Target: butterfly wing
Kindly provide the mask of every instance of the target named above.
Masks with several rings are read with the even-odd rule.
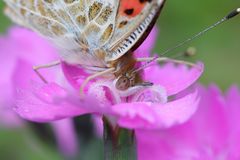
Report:
[[[104,47],[107,52],[106,61],[112,61],[117,59],[126,53],[130,51],[134,51],[144,40],[147,36],[152,28],[164,4],[165,0],[121,0],[119,6],[118,13],[116,18],[116,22],[115,29],[113,35],[111,39]]]
[[[119,0],[4,0],[7,5],[6,9],[6,13],[14,22],[31,29],[39,33],[54,42],[59,49],[63,57],[72,63],[82,64],[84,63],[89,64],[94,63],[98,58],[96,56],[94,51],[107,43],[112,36],[115,25],[115,21]]]
[[[71,63],[78,64],[94,64],[101,59],[104,61],[116,60],[127,52],[132,51],[139,46],[148,34],[152,27],[163,5],[164,0],[4,0],[7,4],[8,8],[6,13],[17,23],[36,31],[54,42],[60,50],[60,52],[65,60]],[[103,52],[95,52],[99,49],[104,49],[104,55]]]

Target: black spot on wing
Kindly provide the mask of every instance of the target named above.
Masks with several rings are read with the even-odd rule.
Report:
[[[134,11],[134,8],[129,8],[131,9],[126,9],[124,12],[128,15],[132,15]]]
[[[140,3],[150,2],[149,3],[153,1],[151,0],[139,0]]]

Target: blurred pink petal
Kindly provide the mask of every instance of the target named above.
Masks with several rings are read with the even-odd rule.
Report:
[[[55,132],[56,137],[60,150],[65,155],[68,157],[75,157],[79,151],[78,142],[77,136],[76,133],[73,122],[71,119],[63,119],[65,120],[61,120],[53,122],[51,124],[53,128],[54,134]]]
[[[41,65],[55,60],[59,58],[57,52],[57,51],[54,47],[50,45],[50,43],[41,37],[37,34],[27,29],[22,28],[18,27],[12,27],[10,29],[7,37],[9,41],[7,41],[8,45],[12,45],[10,46],[3,46],[10,50],[9,51],[10,54],[13,58],[13,54],[14,54],[18,57],[32,63],[34,65]]]
[[[217,86],[212,85],[207,89],[203,87],[199,87],[199,91],[202,99],[199,104],[199,107],[197,112],[198,113],[193,116],[193,120],[195,124],[198,128],[197,132],[199,133],[199,140],[204,143],[208,144],[214,144],[216,149],[219,148],[224,145],[225,142],[221,141],[227,137],[229,128],[228,128],[224,98],[221,92]],[[210,138],[213,137],[215,138]]]
[[[92,118],[92,119],[96,133],[97,136],[101,138],[103,137],[103,123],[102,116],[97,115],[93,115]]]
[[[231,145],[230,147],[229,145],[230,154],[233,157],[240,157],[239,151],[240,149],[240,126],[239,122],[240,106],[240,93],[239,86],[238,88],[235,84],[234,86],[230,87],[226,94],[226,96],[227,106],[225,111],[227,112],[227,118],[230,123],[229,124],[229,131],[230,129],[229,138],[229,142]]]
[[[67,91],[56,84],[54,83],[49,83],[44,86],[40,87],[40,88],[33,91],[33,92],[25,90],[19,90],[18,96],[17,107],[15,107],[15,111],[22,117],[25,119],[32,121],[39,122],[47,122],[75,116],[84,114],[89,113],[81,107],[80,99],[74,95],[70,95]]]
[[[0,82],[1,90],[0,95],[5,95],[0,97],[1,106],[0,110],[2,119],[2,123],[4,122],[10,125],[11,123],[15,124],[22,123],[22,121],[15,112],[14,113],[12,108],[15,106],[16,90],[20,88],[29,88],[30,81],[34,79],[39,82],[40,80],[33,71],[32,66],[36,65],[50,62],[56,58],[56,50],[52,47],[48,43],[33,32],[22,28],[13,27],[9,31],[7,36],[0,37],[0,53],[1,63],[4,67],[0,69],[1,76]],[[45,70],[40,72],[48,79],[53,79],[54,74]]]
[[[1,87],[0,94],[0,127],[11,128],[19,127],[23,126],[22,120],[19,117],[13,110],[12,108],[14,105],[14,96],[13,98],[14,89],[12,85],[10,83],[10,78],[8,81],[5,79],[1,77],[0,82],[0,89]]]
[[[19,95],[19,99],[17,102],[24,108],[15,108],[20,114],[27,117],[26,119],[30,119],[42,121],[52,119],[61,117],[63,112],[69,115],[68,109],[72,109],[78,113],[81,112],[77,107],[77,104],[72,105],[71,103],[79,103],[74,101],[73,97],[67,99],[70,101],[64,102],[65,96],[68,96],[63,89],[53,84],[49,84],[49,86],[45,86],[41,84],[42,82],[38,76],[34,72],[32,67],[35,65],[42,65],[59,59],[56,49],[53,47],[45,40],[33,32],[22,28],[12,27],[6,36],[0,36],[0,60],[2,67],[0,70],[1,77],[0,82],[1,91],[0,92],[0,127],[22,127],[24,123],[20,117],[12,110],[16,106],[16,99]],[[60,147],[66,156],[74,154],[78,150],[76,144],[76,140],[74,137],[73,129],[68,120],[63,120],[63,122],[56,122],[55,125],[56,130],[55,131],[58,138],[58,143],[62,145]],[[49,81],[60,82],[65,85],[62,81],[63,76],[59,71],[58,66],[50,69],[43,69],[39,72]],[[70,108],[62,108],[61,105]],[[52,103],[59,101],[55,105]],[[31,83],[33,87],[31,89]],[[26,98],[26,103],[24,98]]]
[[[62,70],[65,76],[68,81],[75,89],[79,90],[80,87],[83,82],[86,78],[86,77],[90,76],[90,74],[85,72],[84,69],[79,66],[73,65],[68,64],[64,62],[61,63]],[[90,81],[89,84],[84,88],[88,88],[88,87],[91,83]]]
[[[207,88],[199,86],[199,94],[201,98],[198,110],[195,113],[190,120],[185,123],[172,127],[167,130],[146,131],[142,130],[136,130],[138,149],[138,154],[139,160],[149,160],[147,159],[156,160],[163,159],[186,160],[186,159],[193,160],[215,160],[219,159],[236,160],[240,159],[240,145],[239,130],[240,126],[237,122],[239,121],[240,107],[240,93],[238,88],[234,86],[229,89],[226,95],[223,95],[216,85],[212,85]]]
[[[160,133],[159,132],[147,131],[136,131],[135,134],[136,134],[137,144],[137,149],[138,153],[137,156],[137,160],[173,160],[171,159],[171,155],[173,152],[171,147],[171,143],[166,143],[169,141],[168,140],[165,140],[164,137],[162,138]]]
[[[234,129],[235,132],[239,132],[240,130],[240,125],[238,125],[238,122],[240,110],[239,104],[240,106],[240,95],[239,88],[237,86],[233,86],[231,87],[230,87],[226,94],[226,99],[227,99],[226,101],[228,102],[228,106],[226,110],[228,119],[230,119],[232,123],[231,124],[231,129]]]
[[[12,107],[15,105],[11,102],[13,101],[9,98],[4,98],[7,96],[1,96],[2,94],[0,93],[1,98],[0,99],[0,127],[9,128],[16,128],[21,127],[23,126],[23,122],[19,117],[13,110],[11,107]],[[2,90],[5,90],[4,87],[2,87],[0,86]]]
[[[170,127],[174,125],[183,123],[189,119],[193,114],[196,110],[198,105],[198,100],[196,92],[171,102],[161,104],[161,103],[140,102],[128,103],[124,103],[116,105],[113,108],[114,113],[119,117],[118,120],[118,124],[121,126],[132,129],[155,129],[166,128]]]

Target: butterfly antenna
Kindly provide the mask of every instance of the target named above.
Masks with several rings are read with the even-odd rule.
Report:
[[[221,24],[226,21],[231,19],[232,18],[236,16],[240,13],[240,8],[238,8],[236,9],[231,12],[226,16],[219,21],[207,28],[200,32],[196,34],[190,38],[187,39],[182,42],[181,42],[175,46],[166,50],[160,54],[160,56],[153,57],[152,59],[148,61],[139,68],[134,71],[134,72],[138,72],[138,71],[143,69],[145,68],[151,63],[155,61],[160,57],[163,56],[168,53],[188,43],[192,41],[198,37],[203,35],[210,30]]]

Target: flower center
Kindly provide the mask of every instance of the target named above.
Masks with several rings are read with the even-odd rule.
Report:
[[[115,84],[115,83],[111,81],[106,81],[108,82],[97,82],[93,84],[90,88],[87,94],[95,97],[104,105],[112,105],[121,103],[132,102],[141,102],[162,103],[166,103],[167,101],[167,96],[166,91],[163,87],[159,85],[145,86],[135,86],[131,87],[126,90],[120,90],[116,89]]]

